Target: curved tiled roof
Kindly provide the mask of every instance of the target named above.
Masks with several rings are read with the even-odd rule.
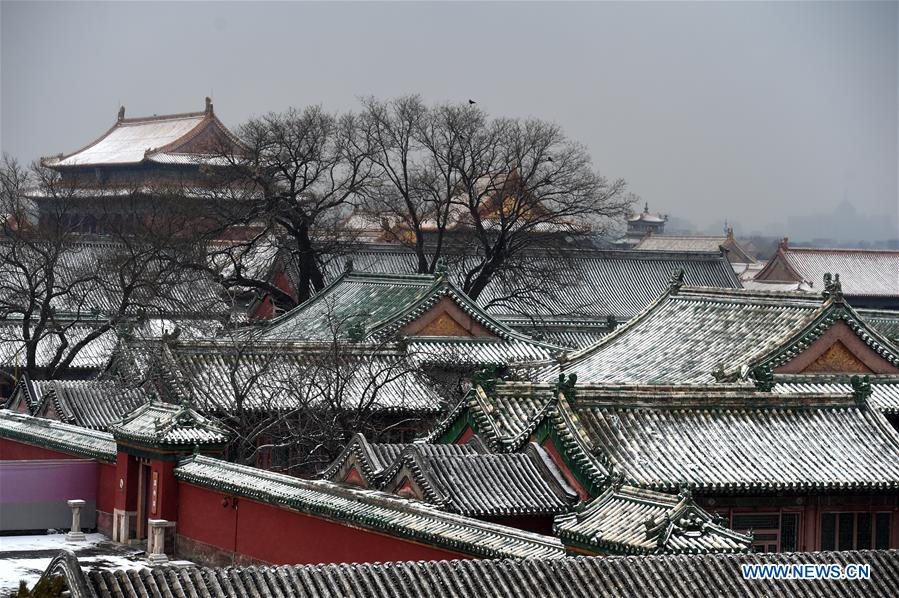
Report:
[[[191,164],[210,163],[208,154],[184,151],[185,146],[202,135],[208,135],[211,128],[216,138],[223,139],[238,146],[239,141],[218,119],[214,114],[211,102],[207,97],[205,111],[145,117],[124,118],[124,107],[114,125],[97,139],[80,149],[66,155],[43,158],[41,163],[52,168],[69,168],[139,164],[145,160],[173,164]]]
[[[190,133],[204,122],[206,116],[203,112],[146,119],[124,119],[118,122],[99,139],[82,149],[61,158],[47,160],[47,165],[54,167],[65,167],[140,163],[151,150],[163,147],[177,141]]]
[[[799,394],[806,393],[819,394],[824,393],[850,395],[854,392],[849,375],[799,375],[795,376],[775,375],[776,383],[771,392],[785,394]],[[868,400],[872,407],[884,413],[892,415],[899,414],[899,376],[885,376],[870,377],[871,389],[871,395]]]
[[[667,291],[638,316],[605,337],[594,346],[572,354],[557,368],[548,368],[544,379],[554,380],[560,372],[575,374],[581,382],[665,384],[712,383],[725,374],[729,380],[747,376],[746,369],[764,362],[776,367],[808,345],[838,319],[844,319],[860,339],[891,363],[899,364],[899,353],[849,307],[836,298],[825,300],[804,293],[717,289],[685,287]]]
[[[116,309],[122,300],[122,285],[117,268],[123,262],[142,265],[146,270],[146,281],[156,281],[154,285],[137,285],[132,291],[133,312],[139,308],[149,314],[188,315],[206,316],[227,314],[230,308],[221,297],[222,289],[213,277],[204,272],[173,268],[156,247],[147,247],[137,243],[129,244],[112,241],[95,240],[74,242],[67,245],[59,256],[54,273],[59,290],[72,286],[70,294],[62,293],[54,306],[58,311],[104,312]],[[20,260],[34,259],[22,254],[22,248],[17,248]],[[0,250],[10,250],[8,245],[0,244]],[[154,256],[152,260],[145,256]]]
[[[116,462],[116,444],[112,434],[85,428],[56,421],[15,413],[5,409],[0,409],[0,437],[15,440],[61,452],[73,454],[108,462]]]
[[[864,309],[858,309],[857,311],[865,320],[886,337],[899,345],[899,311]]]
[[[818,283],[826,273],[836,273],[840,275],[844,294],[851,296],[899,297],[899,251],[881,250],[787,247],[782,245],[766,267],[756,276],[760,280],[764,280],[770,276],[774,276],[773,271],[781,261],[785,261],[788,269],[806,283]]]
[[[611,461],[615,470],[623,473],[628,484],[669,492],[683,487],[710,492],[768,493],[786,491],[858,490],[881,491],[899,488],[899,434],[878,411],[843,395],[788,395],[719,388],[636,389],[631,391],[577,388],[577,399],[573,407],[582,436]]]
[[[78,321],[66,321],[61,316],[56,320],[61,322],[66,326],[65,333],[61,335],[50,332],[41,337],[35,348],[35,367],[47,367],[55,362],[63,339],[67,341],[69,347],[76,345],[93,333],[105,322]],[[108,363],[116,348],[117,338],[115,330],[107,330],[83,346],[74,357],[68,367],[72,369],[101,369]],[[13,368],[23,368],[26,363],[27,346],[22,337],[22,328],[23,324],[21,320],[0,320],[0,367]]]
[[[439,548],[480,557],[532,558],[561,557],[565,553],[558,539],[448,513],[428,504],[395,496],[378,491],[359,489],[323,480],[305,480],[197,455],[181,462],[175,471],[176,477],[185,482],[292,509],[341,523],[430,544]]]
[[[845,598],[886,598],[894,596],[899,582],[899,551],[893,550],[829,552],[588,557],[555,559],[430,561],[356,564],[262,566],[209,568],[169,566],[139,569],[82,571],[74,554],[66,550],[52,561],[45,574],[64,574],[73,598],[94,598],[101,595],[134,598],[157,595],[248,598],[279,596],[294,598],[393,598],[400,596],[426,596],[430,598],[512,597],[543,597],[676,598],[709,596],[791,598],[819,598],[824,595]],[[845,567],[852,563],[870,567],[870,579],[745,579],[740,566],[747,565],[803,566],[810,565]]]
[[[548,419],[564,443],[565,453],[595,481],[601,481],[612,471],[622,474],[627,484],[662,491],[676,491],[684,487],[705,492],[724,493],[821,492],[827,490],[850,490],[885,491],[899,487],[899,435],[879,411],[865,401],[845,394],[784,394],[761,392],[745,385],[726,384],[685,386],[576,385],[555,399],[557,389],[549,384],[500,383],[490,397],[478,402],[468,401],[467,412],[454,411],[453,422],[465,416],[474,420],[476,432],[490,442],[516,450],[520,446],[507,437],[496,438],[497,421],[510,415],[519,438],[531,435],[543,417]],[[444,421],[431,436],[444,436],[451,425]]]
[[[722,522],[716,522],[710,514],[696,505],[688,494],[673,495],[627,486],[614,485],[610,487],[601,495],[575,512],[557,517],[554,530],[564,542],[596,553],[633,554],[733,553],[749,551],[751,538],[728,529]]]
[[[228,434],[211,420],[200,415],[186,404],[179,406],[151,401],[125,416],[121,421],[110,425],[109,429],[117,440],[133,441],[154,446],[165,445],[222,445],[228,441]]]
[[[468,449],[468,445],[447,445],[469,450],[454,451],[450,454],[428,448],[439,446],[416,443],[409,446],[399,457],[385,478],[384,488],[399,485],[406,470],[423,492],[425,500],[447,511],[474,517],[536,515],[558,514],[567,511],[577,500],[577,493],[569,487],[556,467],[539,447],[531,445],[525,453],[491,454]]]
[[[60,421],[88,428],[105,429],[109,424],[121,420],[123,416],[147,402],[148,396],[141,389],[123,389],[116,382],[101,380],[37,380],[27,382],[41,398],[41,405],[36,407],[34,414],[39,414],[44,411],[45,405],[52,404]]]
[[[336,338],[362,340],[387,339],[418,318],[444,298],[449,298],[468,316],[496,336],[492,337],[453,336],[437,337],[409,337],[410,350],[421,362],[489,363],[545,359],[562,349],[532,339],[508,327],[485,312],[441,276],[409,274],[378,274],[346,272],[308,301],[268,323],[264,328],[246,333],[258,342],[329,342]]]
[[[319,474],[320,478],[339,482],[344,480],[335,477],[341,472],[341,468],[353,457],[362,470],[360,473],[370,487],[381,488],[386,475],[398,468],[397,461],[403,452],[415,447],[418,452],[436,455],[447,455],[476,452],[476,445],[472,443],[462,445],[456,444],[408,443],[371,443],[360,433],[355,433],[339,455],[328,467]]]
[[[335,347],[329,343],[306,344],[237,344],[224,340],[209,342],[168,343],[158,366],[167,383],[179,398],[190,398],[205,412],[233,410],[239,400],[246,410],[278,410],[291,409],[325,398],[344,404],[359,404],[371,402],[371,409],[377,411],[397,410],[427,412],[439,411],[444,401],[431,382],[414,369],[404,355],[395,349],[385,348],[354,351],[349,347],[341,347],[335,356]],[[159,350],[151,347],[137,352]],[[333,382],[338,378],[342,379],[338,385]]]
[[[675,235],[669,234],[652,234],[645,237],[633,248],[637,250],[674,251],[693,251],[718,253],[728,240],[726,236]]]

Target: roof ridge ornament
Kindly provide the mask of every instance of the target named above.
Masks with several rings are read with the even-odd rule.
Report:
[[[502,378],[504,368],[498,364],[493,363],[485,365],[485,367],[474,372],[471,379],[473,386],[479,386],[488,395],[494,392],[496,385]]]
[[[764,392],[771,392],[775,385],[773,370],[770,365],[765,364],[754,367],[751,372],[753,382],[757,389]]]
[[[353,260],[352,258],[348,258],[345,262],[344,272],[348,273],[352,273],[354,269],[354,265]]]
[[[125,117],[125,105],[121,105],[118,111],[117,120],[119,122],[123,121]]]
[[[676,295],[680,290],[684,284],[684,278],[685,272],[683,268],[677,268],[673,270],[671,276],[669,280],[669,293],[672,295]]]
[[[563,393],[568,400],[574,400],[576,395],[575,387],[577,380],[577,375],[573,373],[568,375],[567,381],[564,373],[560,373],[555,387],[556,395]]]
[[[839,273],[832,274],[828,272],[824,274],[824,289],[822,292],[822,297],[826,300],[832,298],[834,302],[843,304],[844,300]]]
[[[857,375],[853,375],[850,379],[850,384],[852,388],[854,397],[858,400],[859,403],[865,403],[872,394],[873,391],[870,380],[870,376],[866,375],[863,378]]]
[[[445,257],[442,256],[436,260],[434,273],[440,278],[446,278],[447,273],[449,268],[448,263]]]
[[[213,106],[211,98],[207,96],[206,98],[205,96],[205,109],[204,111],[206,115],[212,115],[213,113]]]
[[[361,321],[357,321],[349,327],[347,332],[350,340],[355,341],[360,341],[364,338],[365,334],[365,328]]]

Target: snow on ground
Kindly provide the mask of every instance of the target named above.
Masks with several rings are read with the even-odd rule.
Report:
[[[0,536],[0,596],[7,596],[10,591],[14,591],[18,588],[20,580],[25,580],[30,588],[37,581],[52,559],[60,550],[67,549],[74,551],[79,561],[85,569],[126,569],[146,566],[145,553],[139,548],[113,543],[106,536],[96,533],[86,534],[86,541],[75,543],[67,542],[64,534],[55,533],[44,535],[14,536]]]

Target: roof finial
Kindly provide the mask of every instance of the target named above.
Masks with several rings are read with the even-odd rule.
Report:
[[[347,332],[350,340],[355,341],[360,341],[364,338],[365,334],[365,328],[361,321],[357,321],[349,327]]]
[[[751,373],[753,382],[757,389],[763,392],[771,392],[776,384],[772,368],[768,365],[760,365],[753,368]]]
[[[560,373],[556,386],[556,395],[564,394],[568,400],[574,400],[576,392],[575,386],[577,381],[577,374],[569,374],[567,380],[564,373]]]
[[[843,302],[843,297],[839,274],[832,275],[829,273],[825,273],[823,278],[824,280],[824,289],[822,292],[822,296],[825,300],[832,298],[836,302]]]
[[[787,250],[788,248],[788,244],[789,240],[786,236],[781,239],[781,240],[779,244],[779,249],[783,250]]]
[[[206,98],[205,96],[205,113],[210,116],[213,112],[213,106],[211,98],[207,96]]]
[[[438,277],[445,278],[448,271],[448,265],[447,261],[445,257],[441,257],[436,261],[435,268],[435,273]]]
[[[865,402],[871,395],[873,391],[871,386],[870,377],[867,375],[861,377],[857,375],[853,375],[850,379],[850,383],[852,388],[854,397],[860,402]]]
[[[118,115],[117,120],[120,121],[124,120],[125,116],[125,106],[120,106],[118,113]]]
[[[683,285],[684,283],[684,277],[685,273],[683,268],[678,268],[673,271],[671,276],[669,280],[669,288],[670,294],[677,294]]]
[[[643,213],[646,214],[650,213],[649,212],[648,205],[648,201],[646,201],[644,205],[644,209]]]

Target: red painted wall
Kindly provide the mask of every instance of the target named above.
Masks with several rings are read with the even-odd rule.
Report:
[[[80,459],[85,458],[79,456],[30,445],[7,439],[0,438],[0,460],[36,460],[59,459]]]
[[[464,555],[344,525],[301,513],[241,498],[234,499],[228,495],[179,482],[178,533],[191,539],[273,564],[306,564],[348,562],[375,562],[401,560],[436,560],[468,558]]]
[[[154,475],[157,481],[155,510],[151,502],[149,516],[153,518],[170,520],[175,520],[177,516],[177,497],[177,484],[174,474],[174,469],[177,463],[173,461],[165,461],[153,460],[151,464],[151,485]]]
[[[138,461],[134,456],[129,456],[126,452],[119,450],[117,454],[116,471],[115,496],[115,508],[127,511],[133,511],[137,510],[138,497],[138,486],[139,466]],[[119,481],[123,482],[122,487],[119,486]]]
[[[581,500],[585,500],[590,497],[587,492],[574,476],[565,463],[561,455],[551,438],[547,438],[541,446],[545,449],[550,457],[571,487],[575,489]]]
[[[112,514],[115,506],[115,499],[117,484],[116,465],[107,463],[99,463],[98,473],[97,510]]]

